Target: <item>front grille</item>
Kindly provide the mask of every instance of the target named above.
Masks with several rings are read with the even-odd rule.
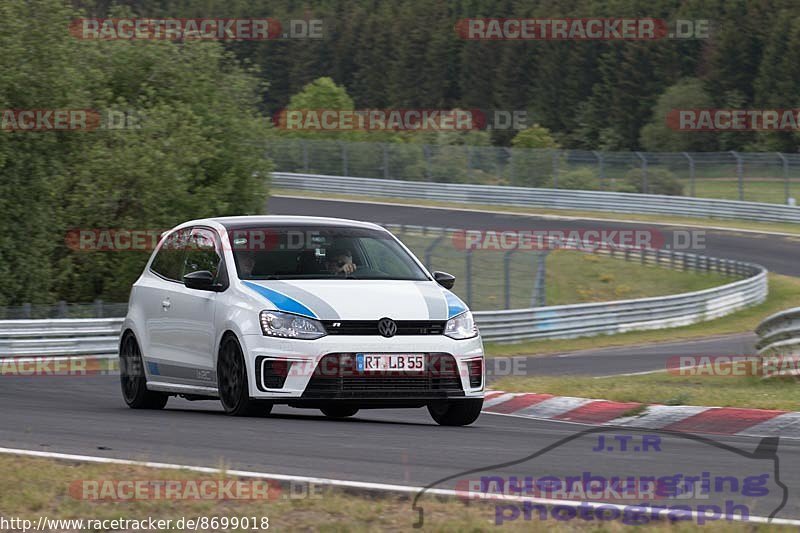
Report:
[[[303,394],[303,399],[382,399],[403,398],[438,399],[464,395],[457,365],[453,355],[436,353],[426,354],[426,371],[416,374],[409,372],[358,372],[355,367],[355,353],[342,353],[340,354],[329,354],[323,357],[314,372]]]
[[[342,321],[332,320],[322,321],[322,322],[328,334],[333,335],[372,335],[376,336],[380,335],[377,320],[348,320]],[[395,335],[442,335],[444,332],[446,321],[432,321],[428,320],[418,321],[404,321],[395,321],[397,325],[397,331]]]

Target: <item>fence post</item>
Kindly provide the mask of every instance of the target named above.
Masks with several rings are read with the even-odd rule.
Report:
[[[695,198],[695,162],[688,152],[682,152],[684,156],[688,159],[689,163],[690,190],[690,196]]]
[[[426,170],[425,169],[427,181],[431,181],[432,177],[431,166],[431,161],[430,146],[427,144],[423,144],[423,153],[425,160],[426,166],[425,164]]]
[[[558,160],[559,154],[558,150],[553,150],[552,155],[552,160],[553,182],[553,188],[558,188],[558,173],[559,175]]]
[[[534,254],[537,261],[537,266],[534,285],[534,288],[531,301],[531,307],[542,307],[546,305],[546,294],[545,290],[546,286],[546,265],[547,251],[543,252],[538,252]]]
[[[342,176],[349,176],[347,147],[346,143],[339,142],[340,148],[341,146],[342,168],[343,172]]]
[[[435,249],[441,242],[445,237],[447,233],[446,229],[442,229],[441,234],[437,238],[433,240],[430,244],[424,251],[424,262],[427,269],[431,271],[432,265],[432,259],[433,253]]]
[[[605,184],[605,174],[604,161],[603,154],[598,151],[593,151],[593,153],[597,159],[598,163],[598,169],[600,186],[601,191],[606,189]]]
[[[730,151],[731,154],[736,158],[737,174],[739,200],[742,201],[744,200],[743,171],[743,161],[740,155],[735,151]]]
[[[383,162],[383,171],[384,179],[389,179],[389,167],[388,146],[387,142],[382,144]]]
[[[304,172],[309,173],[309,162],[308,145],[308,141],[304,140],[302,142],[301,140],[303,159],[303,164]]]
[[[634,153],[639,157],[642,162],[641,171],[642,169],[642,193],[647,194],[648,192],[647,159],[642,153],[638,151]]]
[[[26,319],[30,319],[32,314],[32,308],[31,303],[27,302],[22,304],[22,317]]]
[[[472,159],[473,155],[472,148],[470,145],[465,145],[466,150],[467,162],[467,175],[471,181],[474,177],[474,175],[472,163]]]
[[[95,318],[103,318],[104,316],[104,312],[103,301],[100,299],[96,299],[94,302]]]
[[[784,181],[785,197],[785,201],[787,205],[789,204],[790,192],[789,171],[788,160],[783,153],[778,152],[777,155],[781,159],[783,168]]]
[[[468,307],[472,308],[472,249],[467,249],[465,256],[466,286],[466,303]]]
[[[515,250],[512,249],[505,252],[504,255],[504,262],[503,266],[504,270],[504,309],[510,309],[510,267],[511,257]]]
[[[67,318],[68,313],[67,309],[67,305],[65,301],[62,300],[58,302],[57,307],[58,318]]]

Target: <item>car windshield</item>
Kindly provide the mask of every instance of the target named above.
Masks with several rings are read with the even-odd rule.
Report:
[[[407,251],[387,232],[364,228],[313,226],[294,227],[259,227],[231,229],[228,233],[235,260],[237,273],[240,279],[256,280],[275,279],[335,279],[428,280],[428,276]]]

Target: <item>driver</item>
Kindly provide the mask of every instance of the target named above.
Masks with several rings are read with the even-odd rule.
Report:
[[[255,266],[256,261],[255,257],[253,253],[245,252],[241,252],[239,255],[239,274],[240,278],[248,278],[252,276],[253,270]]]
[[[330,251],[326,260],[326,267],[329,272],[333,274],[342,274],[349,275],[356,271],[357,267],[352,258],[352,254],[349,250],[343,249],[334,249]]]

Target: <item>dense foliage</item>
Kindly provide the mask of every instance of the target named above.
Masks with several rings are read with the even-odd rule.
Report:
[[[167,42],[81,41],[68,34],[68,22],[78,14],[58,0],[4,0],[0,5],[0,109],[92,109],[102,113],[134,111],[126,128],[85,131],[0,131],[0,293],[0,306],[58,300],[87,301],[97,297],[124,302],[148,255],[144,252],[95,253],[71,249],[66,239],[72,228],[123,228],[139,230],[166,229],[185,220],[202,216],[261,212],[266,198],[265,179],[252,176],[254,172],[267,173],[270,165],[250,143],[265,138],[267,122],[257,113],[261,81],[238,66],[234,57],[217,43],[180,44]]]

